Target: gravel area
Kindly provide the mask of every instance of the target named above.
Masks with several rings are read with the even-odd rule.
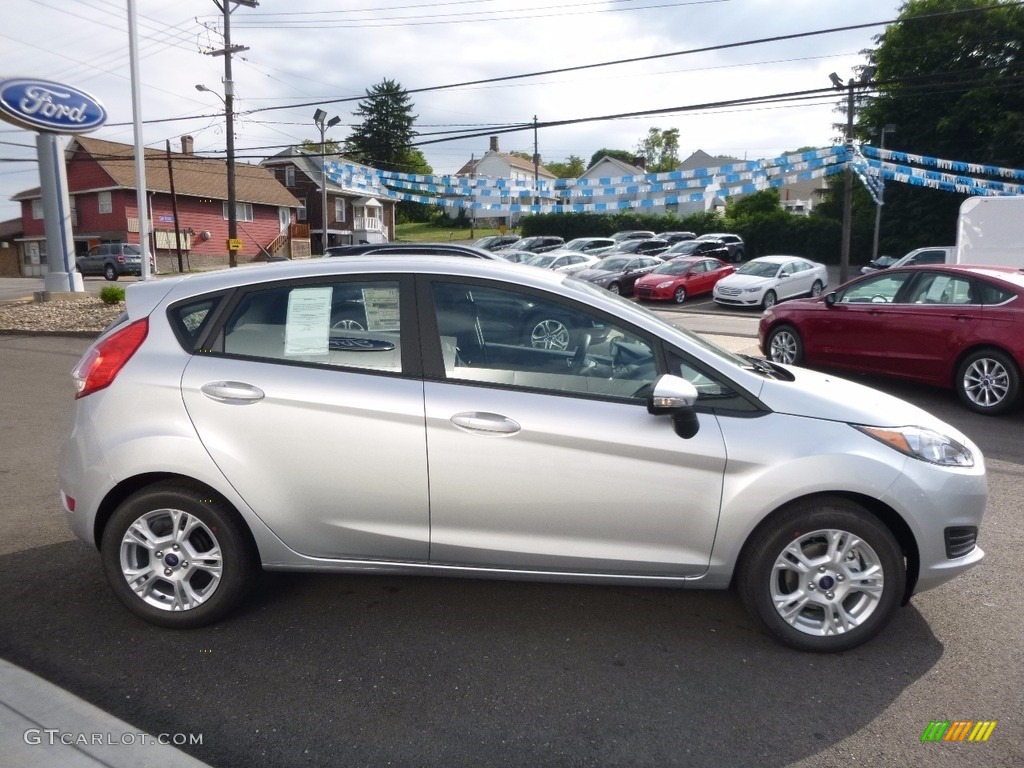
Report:
[[[27,332],[34,333],[51,333],[98,334],[124,310],[124,303],[109,305],[98,299],[81,299],[79,300],[18,303],[0,305],[0,332],[5,333]]]

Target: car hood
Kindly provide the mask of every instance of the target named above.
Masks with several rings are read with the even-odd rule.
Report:
[[[767,407],[778,413],[831,421],[882,427],[918,426],[931,428],[968,445],[967,438],[958,430],[917,406],[888,394],[838,376],[793,366],[780,366],[793,374],[795,380],[791,382],[767,378],[758,396]]]
[[[739,289],[759,287],[763,286],[775,281],[776,277],[769,278],[752,275],[733,273],[719,281],[718,285]]]
[[[662,282],[669,281],[680,281],[685,276],[681,275],[660,274],[648,273],[639,278],[636,284],[651,285],[656,285]]]
[[[579,272],[574,275],[578,278],[586,280],[592,280],[619,274],[623,274],[623,270],[609,270],[588,268]]]

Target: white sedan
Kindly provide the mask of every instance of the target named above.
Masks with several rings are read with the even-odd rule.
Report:
[[[829,282],[826,266],[798,256],[772,255],[751,260],[739,268],[735,273],[720,280],[714,287],[713,298],[716,303],[737,306],[758,306],[768,309],[779,301],[801,296],[818,296]]]
[[[600,257],[585,253],[561,249],[537,255],[527,260],[526,264],[568,274],[575,274],[589,267],[598,261]]]

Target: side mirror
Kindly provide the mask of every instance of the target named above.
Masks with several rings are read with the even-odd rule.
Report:
[[[824,297],[824,301],[826,305],[830,307],[834,306],[837,300],[836,292],[833,291],[829,293]]]
[[[677,376],[666,374],[659,377],[654,383],[647,404],[648,412],[655,415],[671,415],[675,433],[683,439],[689,439],[696,435],[699,429],[699,422],[694,406],[699,395],[693,384]]]

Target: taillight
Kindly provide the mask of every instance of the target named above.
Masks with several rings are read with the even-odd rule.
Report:
[[[109,386],[123,367],[143,343],[148,333],[148,318],[142,318],[111,335],[89,351],[72,372],[77,390],[75,397],[80,398]]]
[[[124,255],[118,255],[117,258],[118,263],[124,264],[125,263],[125,259]]]

